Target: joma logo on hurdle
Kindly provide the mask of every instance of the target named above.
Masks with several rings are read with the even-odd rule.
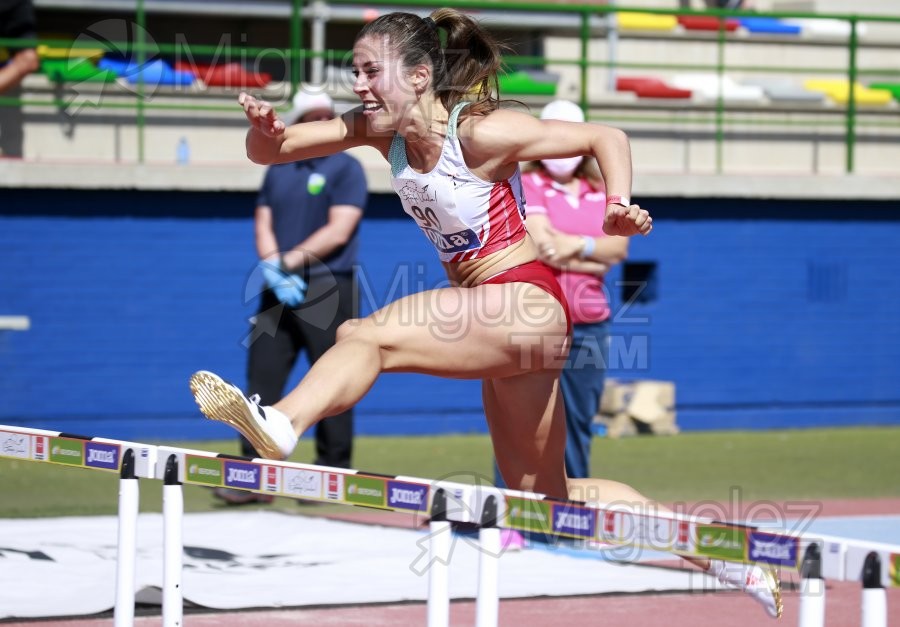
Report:
[[[424,511],[427,507],[427,500],[428,488],[423,486],[391,481],[388,486],[389,490],[388,505],[392,507],[417,511]]]
[[[248,464],[230,463],[226,463],[225,471],[225,484],[231,486],[259,488],[261,481],[260,469],[258,467]]]
[[[115,460],[115,453],[112,451],[90,450],[88,458],[88,462],[92,461],[109,463],[113,463]]]
[[[233,468],[229,468],[226,480],[230,482],[253,483],[257,477],[257,472],[254,470],[248,470]]]

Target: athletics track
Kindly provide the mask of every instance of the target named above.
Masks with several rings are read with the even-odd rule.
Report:
[[[746,627],[769,624],[796,625],[798,621],[798,574],[785,571],[782,576],[785,588],[785,612],[781,621],[771,622],[751,600],[736,592],[715,592],[617,593],[500,600],[499,625],[506,626],[577,627],[583,625],[642,627]],[[360,626],[385,626],[426,625],[427,615],[425,603],[349,604],[276,610],[260,608],[233,610],[225,612],[186,607],[184,621],[186,627],[287,625]],[[831,501],[809,505],[818,512],[816,522],[822,532],[894,543],[900,543],[900,498],[891,499]],[[841,626],[860,625],[861,594],[858,583],[828,581],[826,589],[826,625]],[[327,517],[343,521],[408,528],[420,522],[409,516],[392,513],[340,508],[340,513],[328,513]],[[1,621],[4,627],[92,627],[112,624],[111,613],[89,617]],[[475,621],[475,601],[458,600],[451,604],[450,625],[473,625]],[[159,607],[142,605],[134,622],[139,626],[160,625]],[[662,556],[647,573],[662,569],[681,568],[679,561]],[[887,590],[889,609],[900,607],[900,588]],[[741,519],[742,511],[722,505],[731,520]],[[777,504],[785,512],[799,504]],[[546,550],[532,547],[529,551]],[[592,560],[591,552],[583,552]]]

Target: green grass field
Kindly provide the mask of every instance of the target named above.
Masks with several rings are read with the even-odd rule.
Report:
[[[734,488],[740,488],[742,499],[810,499],[900,497],[900,428],[881,427],[751,432],[712,432],[683,434],[672,437],[639,437],[619,440],[599,439],[594,440],[592,474],[629,483],[647,495],[663,501],[728,500]],[[38,517],[76,515],[111,515],[116,513],[118,477],[114,474],[4,459],[0,461],[0,517]],[[366,471],[462,481],[471,476],[493,477],[490,443],[486,435],[427,437],[361,437],[356,440],[355,468]],[[222,507],[205,488],[185,486],[185,511],[209,511]],[[156,481],[141,482],[141,511],[161,511],[161,483]],[[237,454],[236,440],[173,443],[190,448]],[[312,457],[312,441],[304,439],[291,459],[308,462]],[[297,506],[288,499],[277,499],[273,507],[297,512]]]

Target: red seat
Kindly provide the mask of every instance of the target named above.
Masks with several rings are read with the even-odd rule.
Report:
[[[208,86],[215,86],[235,88],[264,87],[271,81],[271,75],[267,73],[259,73],[249,72],[240,63],[229,63],[218,65],[214,65],[195,63],[179,62],[175,64],[176,69],[191,71]]]
[[[632,77],[618,76],[616,79],[616,91],[633,91],[637,88],[644,85],[655,82],[662,82],[657,79],[646,77]]]
[[[683,89],[672,87],[661,82],[657,84],[650,84],[637,88],[634,93],[639,97],[646,98],[688,99],[693,95],[691,90]]]
[[[692,97],[692,91],[690,90],[672,87],[659,79],[647,77],[617,77],[616,82],[616,87],[617,91],[630,91],[635,93],[638,97],[651,98],[687,99]]]
[[[679,15],[677,18],[679,24],[688,30],[718,31],[720,27],[720,18],[712,16],[692,15]],[[724,29],[728,32],[733,32],[739,27],[739,20],[729,18],[725,18]]]

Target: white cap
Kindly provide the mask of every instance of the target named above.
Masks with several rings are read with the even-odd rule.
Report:
[[[324,110],[334,113],[334,104],[332,98],[320,88],[315,88],[308,85],[301,85],[299,90],[295,95],[292,102],[293,106],[292,110],[286,114],[284,119],[287,124],[293,124],[299,121],[301,117],[313,111]]]
[[[567,100],[555,100],[546,105],[541,112],[540,119],[544,120],[548,119],[582,123],[585,122],[585,117],[583,112],[579,106],[572,102]]]

